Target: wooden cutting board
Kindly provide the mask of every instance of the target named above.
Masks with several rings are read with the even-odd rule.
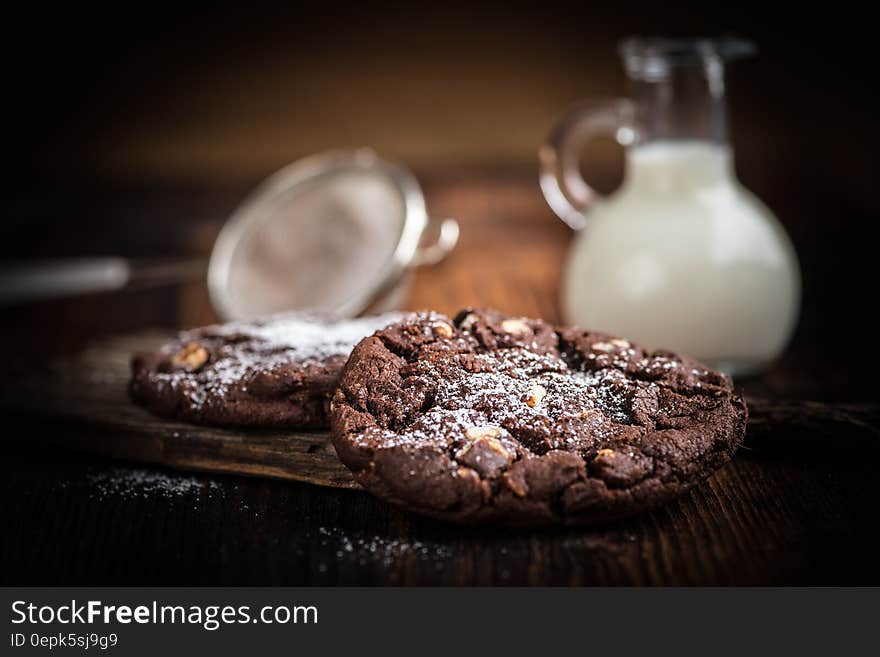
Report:
[[[349,472],[338,460],[326,432],[247,431],[199,426],[157,418],[130,401],[127,393],[132,353],[157,348],[171,336],[158,332],[148,332],[106,339],[96,343],[73,359],[62,361],[0,393],[0,404],[6,412],[22,413],[43,421],[62,424],[64,431],[39,432],[40,437],[68,449],[116,458],[160,464],[174,468],[252,475],[296,480],[320,485],[345,488],[357,487]]]
[[[337,458],[327,433],[221,429],[159,419],[129,401],[127,391],[132,353],[158,348],[171,335],[154,331],[101,340],[74,358],[56,363],[51,367],[0,391],[0,406],[6,414],[24,415],[31,422],[56,424],[61,430],[41,431],[12,437],[26,440],[33,436],[64,448],[115,458],[159,464],[173,468],[271,477],[341,488],[354,488],[358,486]],[[790,448],[792,442],[830,444],[838,448],[848,445],[880,447],[880,413],[876,404],[827,405],[815,402],[795,401],[782,402],[748,397],[750,416],[748,443],[754,449]]]

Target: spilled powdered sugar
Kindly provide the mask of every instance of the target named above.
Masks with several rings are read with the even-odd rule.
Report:
[[[204,490],[220,490],[220,484],[215,480],[207,478],[140,468],[111,467],[97,472],[92,472],[87,475],[93,494],[100,498],[121,496],[131,498],[135,497],[152,498],[156,496],[171,498],[199,495]]]
[[[448,546],[439,542],[406,538],[391,538],[375,534],[348,533],[338,528],[328,528],[320,525],[318,532],[321,548],[336,548],[335,556],[340,560],[347,555],[357,555],[360,565],[365,566],[371,561],[378,560],[387,566],[404,557],[411,557],[418,560],[429,560],[441,563],[452,558],[453,554]]]

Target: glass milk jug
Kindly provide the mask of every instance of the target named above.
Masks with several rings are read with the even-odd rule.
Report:
[[[540,151],[542,189],[551,208],[578,233],[571,248],[562,283],[562,309],[568,323],[624,336],[651,348],[666,348],[687,353],[714,367],[736,374],[754,373],[765,367],[781,353],[791,336],[799,310],[800,278],[796,254],[775,215],[735,179],[732,150],[727,142],[724,91],[724,61],[751,53],[751,44],[737,40],[628,39],[620,49],[632,90],[632,100],[617,99],[583,103],[562,118]],[[608,197],[599,197],[582,178],[578,164],[587,141],[598,136],[611,136],[626,148],[623,185]]]

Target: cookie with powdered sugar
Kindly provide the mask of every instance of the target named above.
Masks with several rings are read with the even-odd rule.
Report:
[[[202,424],[294,429],[327,429],[329,401],[351,350],[360,340],[401,317],[397,312],[384,315],[337,321],[299,314],[281,314],[257,321],[217,325],[186,331],[156,352],[136,355],[133,360],[130,393],[134,401],[160,416]]]
[[[689,358],[665,351],[649,352],[628,341],[592,331],[555,327],[543,321],[502,315],[491,311],[463,310],[453,320],[435,313],[413,314],[361,341],[353,350],[332,403],[331,422],[335,449],[360,484],[378,496],[424,515],[464,523],[498,523],[523,526],[594,523],[631,515],[665,504],[727,463],[744,438],[747,414],[743,399],[733,392],[731,379]]]

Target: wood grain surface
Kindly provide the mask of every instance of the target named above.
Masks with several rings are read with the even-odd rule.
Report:
[[[135,352],[157,349],[171,334],[148,332],[101,340],[73,358],[53,363],[47,370],[36,373],[0,395],[0,405],[8,411],[30,415],[35,420],[48,420],[64,424],[69,429],[61,434],[47,434],[53,446],[102,456],[156,464],[179,469],[274,477],[333,487],[351,488],[356,486],[348,471],[338,460],[326,432],[292,432],[253,430],[247,431],[195,425],[158,418],[130,401],[126,390],[130,379],[130,359]]]
[[[852,394],[865,390],[865,378],[847,362],[813,346],[824,330],[821,316],[806,314],[790,354],[760,379],[742,382],[746,393],[764,407],[754,424],[756,434],[727,467],[671,505],[640,517],[599,528],[533,532],[459,528],[407,514],[360,491],[278,479],[301,476],[298,460],[325,454],[316,436],[282,436],[284,450],[270,433],[249,436],[246,446],[237,434],[166,423],[162,429],[138,409],[120,402],[121,374],[112,375],[117,397],[105,399],[106,413],[127,430],[153,439],[136,458],[180,458],[184,466],[223,470],[218,454],[244,464],[242,470],[274,478],[176,472],[159,467],[81,455],[58,448],[67,440],[105,441],[99,426],[41,412],[53,397],[52,389],[36,382],[47,369],[35,366],[35,354],[49,355],[55,348],[74,353],[101,335],[125,333],[152,325],[189,326],[214,321],[202,282],[169,290],[87,299],[20,313],[19,352],[8,355],[8,366],[19,356],[32,384],[17,390],[19,402],[4,408],[5,457],[0,463],[0,582],[10,584],[234,584],[577,585],[880,584],[880,561],[876,557],[876,451],[864,449],[877,432],[875,400]],[[545,208],[532,172],[513,175],[451,175],[431,177],[425,185],[432,214],[457,216],[462,226],[462,242],[448,262],[416,273],[407,306],[453,312],[462,305],[489,305],[511,313],[558,319],[556,286],[571,235]],[[106,224],[118,240],[159,240],[165,226],[168,240],[203,256],[233,195],[189,197],[157,194],[120,200]],[[84,352],[94,363],[132,348],[131,338]],[[313,480],[347,484],[329,463]],[[172,447],[181,435],[197,445],[185,455]],[[92,394],[86,385],[77,385],[79,395]],[[804,412],[803,399],[818,401]]]

